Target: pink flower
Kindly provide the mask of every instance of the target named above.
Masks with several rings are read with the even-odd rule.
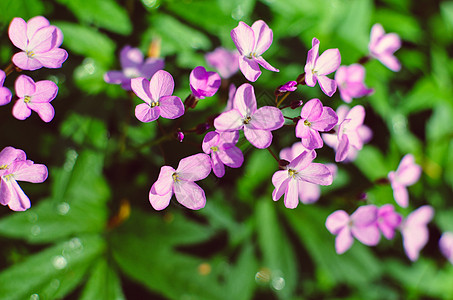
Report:
[[[233,109],[222,113],[214,121],[214,125],[217,131],[235,131],[243,129],[246,139],[253,145],[258,148],[263,149],[269,147],[272,141],[272,135],[271,131],[281,128],[284,123],[284,119],[280,110],[276,107],[266,106],[257,109],[257,106],[253,86],[247,83],[245,83],[237,89],[233,102]]]
[[[11,91],[7,88],[3,86],[6,76],[5,72],[2,70],[0,70],[0,106],[8,104],[11,101],[12,95]]]
[[[5,147],[0,153],[0,176],[1,180],[0,189],[0,203],[3,205],[8,205],[13,211],[23,211],[31,207],[30,201],[18,184],[17,181],[25,181],[35,183],[40,183],[46,180],[48,175],[47,166],[40,164],[34,164],[33,161],[26,159],[26,155],[24,151],[10,147]]]
[[[149,200],[154,209],[161,210],[167,207],[173,194],[174,193],[178,202],[189,209],[197,210],[202,208],[205,206],[206,200],[204,190],[194,183],[194,181],[202,180],[208,176],[211,171],[211,161],[208,155],[200,153],[181,159],[176,170],[169,166],[162,166],[158,179],[152,186],[149,195]]]
[[[284,170],[282,170],[275,172],[272,178],[272,182],[275,188],[272,194],[273,201],[277,201],[285,193],[284,203],[287,208],[296,208],[299,202],[299,195],[303,188],[300,184],[305,181],[310,183],[322,185],[329,185],[333,182],[333,177],[328,167],[319,163],[311,163],[316,156],[316,151],[304,151],[287,165]]]
[[[358,152],[363,146],[363,144],[368,142],[372,137],[372,132],[370,128],[362,124],[365,116],[365,111],[363,107],[359,105],[350,109],[345,105],[340,105],[336,111],[338,118],[338,123],[334,128],[335,134],[325,133],[322,136],[325,143],[336,151],[336,155],[335,159],[337,162],[344,161],[353,161],[356,157]]]
[[[47,80],[40,81],[35,83],[32,78],[25,75],[20,75],[15,82],[15,89],[17,97],[19,98],[15,103],[13,107],[12,113],[14,117],[20,120],[24,120],[30,116],[32,110],[36,112],[44,122],[50,122],[53,118],[55,114],[54,108],[50,103],[56,96],[58,92],[58,87],[54,82]]]
[[[403,244],[406,254],[411,261],[416,261],[422,248],[425,246],[428,241],[429,237],[429,233],[427,225],[433,217],[434,213],[434,209],[431,206],[425,205],[410,213],[403,221],[401,225],[401,231],[403,238]]]
[[[320,185],[308,182],[309,181],[299,181],[299,198],[302,203],[307,204],[313,203],[317,201],[321,196],[321,192]],[[304,147],[301,142],[296,142],[290,147],[285,148],[281,150],[279,155],[281,159],[286,160],[289,162],[293,160],[303,152],[309,150]],[[331,163],[325,165],[330,171],[332,175],[332,179],[336,178],[337,169],[336,165]]]
[[[397,58],[393,55],[401,46],[401,41],[398,35],[394,33],[385,34],[383,27],[379,24],[375,24],[371,30],[370,38],[370,42],[368,46],[371,56],[377,59],[388,68],[393,71],[398,71],[401,69],[401,65]]]
[[[158,70],[153,76],[150,81],[142,77],[131,79],[131,86],[134,93],[145,102],[136,106],[135,112],[136,118],[142,122],[150,122],[155,120],[161,116],[168,119],[176,119],[184,114],[184,106],[180,98],[172,95],[174,88],[174,82],[171,74],[163,70]]]
[[[233,109],[233,105],[234,99],[236,92],[236,87],[232,82],[229,87],[229,92],[228,97],[227,104],[224,110],[222,111],[227,111]]]
[[[365,86],[364,81],[365,73],[365,69],[362,65],[358,64],[353,64],[349,66],[340,66],[335,74],[335,80],[338,86],[340,93],[341,98],[347,103],[351,102],[353,98],[359,98],[367,95],[373,92],[373,89],[369,89]]]
[[[377,223],[380,230],[385,237],[389,240],[393,239],[396,230],[400,224],[402,220],[401,215],[395,212],[393,205],[387,204],[379,208],[377,218]]]
[[[261,55],[269,48],[273,40],[273,32],[263,20],[257,20],[251,27],[241,21],[238,26],[231,31],[231,36],[240,54],[239,61],[239,67],[247,80],[254,82],[261,76],[260,65],[264,68],[271,71],[279,72],[279,70],[270,65]]]
[[[281,92],[285,92],[289,91],[291,92],[296,90],[297,88],[297,82],[295,81],[290,81],[286,83],[278,88],[279,91]]]
[[[10,24],[8,33],[11,41],[16,47],[23,51],[15,54],[12,59],[13,63],[18,67],[24,70],[35,70],[42,67],[53,68],[60,68],[62,64],[67,58],[68,54],[64,49],[59,48],[63,40],[63,35],[60,29],[51,25],[47,19],[41,16],[37,16],[26,22],[21,18],[14,18]]]
[[[238,131],[233,131],[231,132],[208,132],[205,136],[202,144],[202,148],[205,153],[211,156],[211,161],[212,169],[214,173],[218,178],[223,177],[225,173],[225,169],[224,165],[234,168],[239,168],[242,164],[244,160],[243,154],[239,148],[235,146],[238,140],[239,136]]]
[[[131,85],[131,79],[133,78],[144,77],[149,80],[158,70],[162,70],[164,67],[164,59],[150,58],[144,59],[142,52],[137,48],[133,48],[128,45],[123,47],[120,53],[120,62],[122,71],[110,71],[105,73],[104,78],[105,82],[112,84],[121,84],[122,88],[129,91],[132,90]]]
[[[212,52],[205,54],[205,58],[208,64],[213,67],[217,70],[221,77],[226,79],[229,78],[236,73],[239,69],[239,61],[238,63],[239,53],[236,51],[231,51],[226,49],[222,47],[218,47]]]
[[[305,81],[308,86],[314,87],[318,80],[320,86],[322,90],[327,96],[331,97],[335,93],[337,86],[336,81],[325,76],[335,71],[339,67],[341,62],[341,58],[340,53],[338,49],[329,49],[325,51],[322,55],[318,57],[319,47],[319,41],[317,38],[313,38],[312,43],[312,48],[308,51],[306,64],[304,69],[305,73]]]
[[[221,83],[221,79],[219,75],[215,72],[207,72],[205,68],[201,66],[197,66],[190,74],[190,86],[192,93],[195,97],[199,99],[203,99],[206,97],[210,97],[214,95],[217,91]]]
[[[320,148],[323,146],[323,142],[319,133],[319,131],[329,131],[338,123],[338,117],[331,107],[323,107],[323,106],[320,100],[315,98],[310,100],[302,107],[301,114],[301,118],[298,122],[295,129],[296,137],[301,138],[303,146],[310,150]]]
[[[453,264],[453,233],[451,232],[447,232],[443,233],[439,241],[439,245],[441,253],[448,259],[451,264]]]
[[[409,196],[406,187],[412,185],[416,183],[420,177],[421,173],[421,168],[419,165],[415,164],[415,160],[413,154],[408,154],[403,157],[396,171],[389,172],[388,177],[390,181],[393,191],[394,198],[398,205],[402,207],[408,207]]]
[[[380,235],[377,223],[378,208],[372,204],[359,207],[350,217],[345,211],[341,210],[336,211],[327,217],[325,224],[330,233],[337,235],[335,242],[336,253],[341,254],[345,252],[353,245],[354,237],[362,243],[369,246],[373,246],[378,244],[380,239]]]

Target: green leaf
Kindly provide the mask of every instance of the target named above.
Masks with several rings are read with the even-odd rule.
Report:
[[[8,268],[0,273],[0,280],[3,284],[0,285],[0,299],[15,300],[29,299],[33,294],[39,295],[39,299],[49,299],[62,298],[76,287],[83,279],[83,277],[91,263],[105,248],[104,242],[101,238],[93,236],[80,236],[61,243],[40,252],[29,257],[25,260]]]
[[[117,273],[111,267],[107,261],[102,257],[95,265],[80,298],[81,300],[104,299],[121,300],[126,299],[123,293],[120,279]]]
[[[359,153],[354,163],[369,180],[373,181],[380,178],[386,178],[388,173],[390,169],[387,166],[387,162],[380,151],[374,147],[369,145],[365,145]]]
[[[115,47],[115,43],[110,38],[91,27],[67,22],[55,22],[55,25],[59,27],[62,31],[64,36],[63,46],[69,50],[77,54],[95,59],[101,64],[108,67],[111,64],[114,57]]]
[[[45,11],[44,3],[40,0],[2,0],[0,3],[0,11],[2,12],[0,15],[0,22],[3,28],[6,29],[6,25],[8,25],[14,17],[20,17],[27,21],[29,19],[38,15],[43,15]]]
[[[74,79],[77,86],[82,90],[90,94],[98,94],[108,88],[108,84],[104,81],[104,75],[108,70],[103,64],[96,60],[88,57],[89,58],[84,59],[81,65],[77,66],[74,71]]]
[[[338,29],[338,33],[345,39],[355,46],[364,53],[368,52],[367,51],[367,47],[369,40],[369,29],[370,19],[372,7],[372,2],[369,0],[353,0],[348,3],[349,8],[341,24]]]
[[[276,203],[271,200],[271,196],[260,199],[255,208],[256,218],[256,225],[258,236],[258,241],[263,257],[263,263],[270,271],[270,285],[276,292],[277,296],[281,299],[289,299],[293,294],[298,282],[298,275],[296,266],[294,262],[297,260],[287,236],[279,224],[276,212]]]
[[[106,125],[102,121],[75,113],[71,113],[65,120],[61,126],[60,133],[65,137],[70,138],[80,146],[84,145],[87,146],[93,147],[96,149],[102,150],[106,148],[108,142]]]
[[[127,11],[113,0],[98,0],[94,1],[90,0],[58,0],[56,1],[68,7],[82,23],[87,23],[95,25],[95,26],[104,28],[110,31],[125,35],[132,33],[132,26]]]

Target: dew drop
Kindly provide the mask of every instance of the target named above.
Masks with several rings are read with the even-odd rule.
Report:
[[[274,289],[278,291],[283,289],[285,286],[285,279],[283,277],[277,276],[279,277],[274,277],[272,280],[271,285]]]
[[[38,294],[33,294],[30,296],[30,300],[39,300],[40,298]]]
[[[29,212],[27,217],[28,217],[29,222],[34,223],[36,223],[38,220],[38,216],[37,214],[33,212]]]
[[[66,160],[63,167],[66,172],[70,172],[72,170],[75,163],[78,155],[76,151],[72,149],[71,149],[67,152],[66,159]]]
[[[265,284],[269,282],[270,281],[271,271],[267,268],[261,268],[255,275],[255,279],[256,283],[261,284]]]
[[[39,235],[41,231],[41,230],[40,226],[37,225],[33,225],[30,230],[32,235],[35,236]]]
[[[244,14],[244,12],[242,8],[243,7],[239,5],[239,6],[236,7],[233,11],[231,15],[233,19],[237,20],[237,21],[243,18]]]
[[[90,75],[94,74],[96,70],[96,67],[93,59],[90,59],[88,58],[84,60],[84,68],[87,74],[88,73]]]
[[[146,7],[151,9],[155,9],[159,7],[159,2],[156,0],[142,0],[142,2]]]
[[[60,285],[60,281],[57,279],[53,279],[50,283],[50,287],[55,290],[57,290],[58,289]]]
[[[74,238],[72,239],[68,242],[68,244],[69,248],[75,250],[82,250],[83,248],[83,246],[79,238]]]
[[[67,261],[63,256],[59,255],[60,256],[56,256],[52,259],[52,263],[55,268],[59,270],[60,270],[66,267],[67,263]]]
[[[70,208],[70,206],[67,202],[64,202],[60,203],[57,207],[57,212],[61,215],[65,215],[69,212]]]

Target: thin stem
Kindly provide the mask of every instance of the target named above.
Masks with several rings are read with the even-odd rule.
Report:
[[[277,162],[278,163],[279,163],[279,159],[278,158],[273,152],[270,148],[269,146],[267,149],[268,151],[273,157]]]
[[[289,96],[290,92],[286,92],[277,104],[276,107],[278,108],[283,101]]]
[[[4,70],[6,76],[10,75],[16,68],[14,64],[13,63],[12,61]]]

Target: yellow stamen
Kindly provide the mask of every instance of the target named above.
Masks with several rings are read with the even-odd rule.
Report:
[[[174,181],[175,182],[179,182],[180,181],[179,176],[177,173],[173,173],[172,176],[172,177]]]
[[[31,97],[27,95],[25,96],[24,97],[24,101],[25,103],[29,103],[31,101]]]
[[[304,125],[307,126],[311,126],[312,125],[311,122],[307,121],[309,120],[304,120]]]
[[[218,147],[217,146],[213,146],[212,148],[211,146],[211,150],[214,152],[218,151]]]
[[[160,105],[161,104],[157,101],[153,102],[151,102],[151,107],[155,107]]]

